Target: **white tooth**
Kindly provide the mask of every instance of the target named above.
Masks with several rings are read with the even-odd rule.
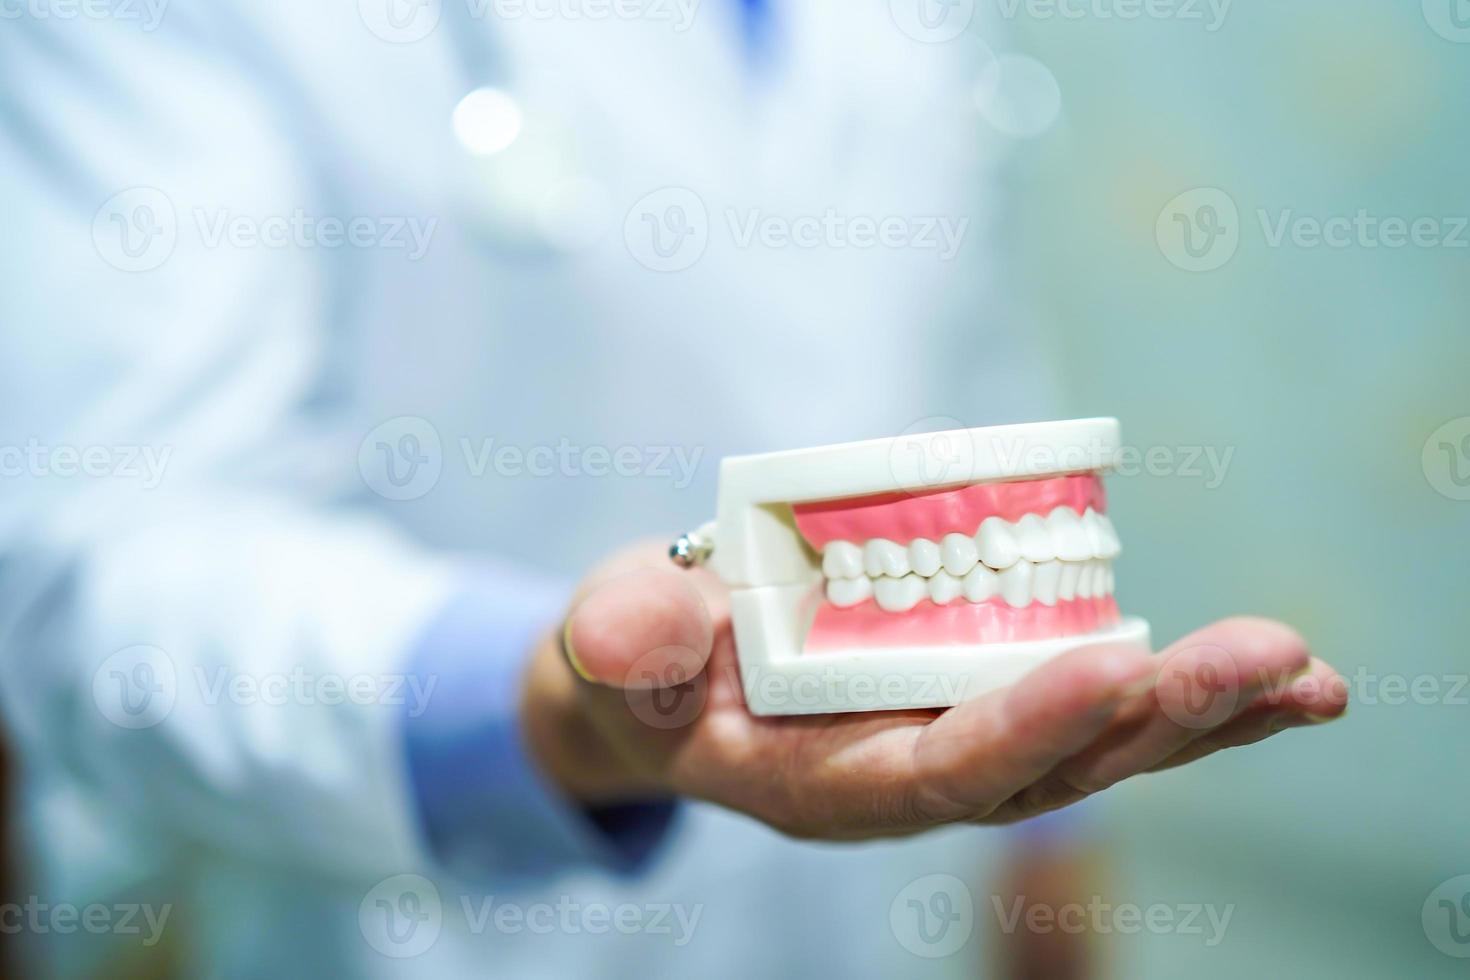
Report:
[[[999,594],[1000,586],[998,573],[982,563],[976,565],[964,577],[962,584],[965,598],[969,601],[975,603],[983,602]]]
[[[944,568],[950,574],[957,577],[963,577],[972,569],[979,560],[978,549],[973,538],[964,534],[952,533],[945,536],[941,543],[941,556]]]
[[[1099,514],[1090,508],[1084,513],[1083,524],[1088,536],[1091,556],[1100,558],[1115,557],[1120,551],[1118,538],[1111,522],[1105,515]]]
[[[873,593],[873,580],[866,577],[844,579],[840,578],[829,579],[826,588],[826,597],[831,604],[840,608],[846,608],[860,604],[870,598]]]
[[[1028,561],[1020,561],[999,574],[1001,595],[1008,604],[1015,607],[1025,607],[1033,601],[1033,582],[1035,575],[1035,565]]]
[[[1058,585],[1058,599],[1063,600],[1071,600],[1076,597],[1080,576],[1084,563],[1075,561],[1064,561],[1062,565],[1061,574]]]
[[[991,517],[984,520],[977,532],[976,540],[979,559],[992,569],[1002,569],[1010,567],[1020,558],[1020,551],[1011,525],[998,517]]]
[[[1097,557],[1102,547],[1102,533],[1099,516],[1093,508],[1089,507],[1084,513],[1082,520],[1084,530],[1088,538],[1090,552],[1088,557]]]
[[[1095,598],[1100,598],[1108,594],[1106,590],[1107,582],[1107,562],[1100,559],[1093,559],[1088,563],[1091,567],[1091,595]]]
[[[917,538],[909,543],[909,558],[913,572],[924,577],[929,577],[935,574],[941,566],[941,559],[940,548],[935,542],[922,538]]]
[[[1100,587],[1096,587],[1095,591],[1102,595],[1113,595],[1115,586],[1114,572],[1110,562],[1104,564],[1101,570],[1101,575],[1102,583]]]
[[[866,574],[874,578],[884,575],[897,578],[907,575],[910,571],[907,549],[891,540],[876,538],[867,542],[864,551],[864,562]]]
[[[1069,507],[1057,507],[1046,519],[1047,528],[1056,557],[1065,561],[1081,561],[1093,556],[1090,541],[1080,516]]]
[[[875,599],[880,608],[890,612],[906,612],[913,608],[918,602],[927,597],[927,590],[923,578],[911,574],[898,578],[883,577],[877,580],[873,585]]]
[[[1053,547],[1044,522],[1037,514],[1025,514],[1016,525],[1017,541],[1022,557],[1029,562],[1043,562],[1055,557]]]
[[[928,580],[928,593],[931,600],[938,605],[945,605],[955,600],[961,595],[962,589],[961,580],[945,571],[941,570]]]
[[[1102,549],[1099,557],[1110,559],[1117,557],[1121,550],[1120,540],[1110,519],[1104,514],[1099,514],[1098,518],[1102,531]]]
[[[827,544],[823,552],[822,567],[824,576],[830,579],[854,579],[864,575],[863,550],[858,546],[848,541],[832,541]]]
[[[1081,567],[1076,593],[1077,597],[1083,599],[1092,598],[1094,594],[1094,585],[1096,574],[1096,562],[1090,560],[1080,563]]]
[[[1057,601],[1062,565],[1059,561],[1053,560],[1036,565],[1033,585],[1035,600],[1047,606],[1054,606]]]

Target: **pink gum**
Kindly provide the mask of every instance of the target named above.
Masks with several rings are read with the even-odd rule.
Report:
[[[819,551],[834,539],[860,543],[873,538],[886,538],[903,544],[921,537],[937,542],[948,533],[973,534],[987,517],[996,516],[1013,523],[1029,512],[1044,515],[1059,506],[1069,506],[1080,515],[1089,507],[1100,513],[1106,512],[1106,498],[1101,478],[1095,472],[1034,480],[978,484],[952,489],[912,494],[902,492],[797,505],[793,507],[797,527],[811,545]]]

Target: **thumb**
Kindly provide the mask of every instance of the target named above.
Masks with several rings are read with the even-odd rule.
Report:
[[[671,687],[691,681],[703,670],[712,648],[714,631],[711,616],[701,595],[685,573],[669,568],[644,567],[604,581],[576,605],[568,617],[563,634],[563,648],[572,667],[587,681],[612,687],[635,690]]]

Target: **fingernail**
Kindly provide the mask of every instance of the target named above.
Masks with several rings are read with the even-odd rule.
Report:
[[[1286,711],[1281,714],[1270,722],[1268,727],[1271,732],[1280,732],[1291,728],[1321,725],[1337,720],[1337,716],[1314,715],[1302,712]]]
[[[1156,682],[1155,676],[1151,674],[1132,682],[1121,689],[1119,695],[1120,700],[1129,700],[1142,695],[1154,689]]]
[[[564,623],[561,635],[561,643],[562,651],[568,663],[583,680],[595,683],[595,679],[582,665],[575,653],[571,637],[571,630],[572,624],[569,616]]]

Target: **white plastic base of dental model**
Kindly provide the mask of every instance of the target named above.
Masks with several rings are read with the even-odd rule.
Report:
[[[1126,617],[1113,626],[1087,633],[1031,641],[965,645],[841,649],[805,654],[791,640],[806,635],[815,607],[811,586],[780,586],[736,591],[731,594],[733,626],[739,638],[741,680],[749,710],[756,715],[796,715],[948,707],[1015,682],[1042,663],[1071,650],[1102,643],[1118,643],[1150,649],[1150,628],[1142,618]]]

